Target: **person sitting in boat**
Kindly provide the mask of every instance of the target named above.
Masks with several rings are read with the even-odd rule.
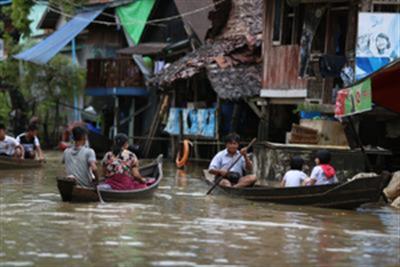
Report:
[[[4,124],[0,122],[0,156],[13,157],[23,159],[24,153],[23,147],[18,143],[16,139],[10,136],[6,135],[6,128]]]
[[[139,163],[137,158],[135,154],[128,150],[129,145],[128,140],[128,136],[122,133],[120,133],[115,136],[114,140],[114,144],[111,151],[107,152],[104,157],[102,161],[103,173],[106,179],[104,183],[100,185],[102,189],[127,190],[139,189],[147,187],[146,182],[148,181],[143,177],[142,177],[139,171]]]
[[[256,182],[256,175],[248,175],[244,176],[244,171],[252,172],[253,164],[249,157],[247,153],[247,148],[242,148],[239,152],[238,147],[239,149],[240,136],[234,133],[230,133],[226,138],[226,149],[223,150],[217,153],[212,160],[209,166],[209,173],[216,176],[220,176],[224,177],[219,184],[220,186],[231,187],[235,187],[239,188],[251,186]],[[229,170],[226,169],[233,163],[236,158],[242,156],[244,156]]]
[[[74,141],[74,145],[64,150],[63,158],[62,161],[65,165],[67,176],[76,179],[77,183],[82,186],[87,187],[94,187],[98,183],[99,179],[96,163],[96,156],[94,150],[85,146],[87,139],[87,131],[85,127],[77,126],[72,129],[72,136]]]
[[[319,150],[316,154],[315,161],[316,165],[313,169],[311,173],[310,178],[304,183],[307,185],[320,185],[336,183],[338,182],[338,180],[336,176],[336,172],[334,168],[330,163],[331,159],[331,154],[329,151],[325,150]]]
[[[38,138],[37,136],[38,132],[38,128],[36,124],[31,124],[28,126],[28,130],[24,133],[20,134],[16,139],[19,144],[23,146],[24,150],[24,158],[27,159],[35,159],[37,154],[38,160],[44,160],[44,156],[42,151],[40,147],[40,143]]]
[[[290,165],[290,170],[286,172],[283,178],[281,183],[281,187],[297,187],[302,185],[307,176],[302,170],[303,169],[304,161],[301,157],[297,156],[293,156],[291,160]]]

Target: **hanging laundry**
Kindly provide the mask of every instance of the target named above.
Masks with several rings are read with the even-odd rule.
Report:
[[[184,135],[198,135],[199,131],[198,118],[198,110],[196,109],[183,109],[183,111]]]
[[[179,135],[180,129],[180,120],[179,115],[180,117],[180,112],[182,112],[182,109],[180,108],[170,108],[169,110],[169,114],[167,124],[165,128],[163,130],[171,135]]]
[[[199,135],[206,137],[211,137],[209,138],[215,137],[215,132],[216,128],[215,121],[215,115],[216,111],[215,107],[210,109],[200,109],[198,110],[199,130]]]

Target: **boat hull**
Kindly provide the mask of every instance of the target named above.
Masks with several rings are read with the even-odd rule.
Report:
[[[144,189],[132,190],[99,190],[99,192],[92,188],[82,187],[77,185],[75,180],[70,178],[60,177],[57,178],[57,186],[63,201],[72,202],[94,202],[99,201],[99,193],[103,200],[108,202],[119,201],[127,201],[151,197],[157,189],[163,177],[162,166],[162,156],[159,156],[156,160],[149,164],[140,168],[140,173],[146,177],[153,177],[157,180],[152,184]]]
[[[18,159],[1,156],[0,157],[0,170],[17,169],[22,169],[39,168],[43,166],[43,162],[37,161],[38,160],[26,159]]]
[[[255,201],[269,202],[281,204],[296,205],[305,205],[330,208],[349,209],[354,209],[365,203],[375,202],[379,201],[383,187],[387,184],[388,180],[381,176],[355,179],[341,184],[337,184],[310,186],[278,188],[263,186],[257,186],[245,188],[233,188],[217,186],[216,190],[222,193]],[[204,179],[209,185],[213,185],[213,177],[210,176],[207,171],[204,171]]]

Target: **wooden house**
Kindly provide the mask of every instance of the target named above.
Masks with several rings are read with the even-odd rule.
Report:
[[[183,125],[181,131],[177,125],[177,131],[169,134],[172,136],[171,140],[172,156],[178,146],[176,142],[181,138],[188,138],[194,142],[194,158],[209,158],[218,149],[222,148],[224,135],[233,131],[238,132],[245,139],[250,139],[256,135],[259,119],[249,104],[254,97],[258,97],[260,93],[262,68],[261,59],[262,29],[262,0],[233,0],[231,1],[214,1],[215,5],[210,8],[209,1],[198,1],[196,6],[204,11],[206,6],[209,10],[193,17],[189,16],[184,17],[183,21],[189,37],[194,31],[201,45],[197,46],[191,43],[191,51],[179,59],[170,59],[167,54],[163,58],[169,64],[163,70],[150,79],[149,84],[164,94],[169,96],[169,118],[171,118],[173,110],[181,110],[183,114],[179,125]],[[206,109],[214,110],[215,122],[212,134],[207,136],[195,131],[185,130],[193,123],[187,121],[192,115]],[[183,1],[176,1],[178,8],[183,12],[188,9],[188,4]],[[195,27],[196,23],[201,26]],[[206,32],[205,27],[209,27]]]
[[[263,29],[263,59],[262,88],[260,94],[261,100],[257,103],[262,107],[259,139],[281,143],[281,151],[288,149],[293,152],[295,144],[284,147],[286,143],[294,143],[298,144],[297,150],[308,150],[308,158],[313,150],[330,145],[332,150],[355,148],[355,140],[347,125],[333,120],[334,110],[337,92],[355,82],[357,41],[357,32],[360,25],[359,14],[365,12],[392,14],[398,14],[400,10],[400,2],[395,0],[384,1],[366,0],[264,0]],[[397,115],[379,110],[379,117],[372,123],[370,119],[364,121],[361,116],[357,117],[356,128],[365,145],[381,146],[390,150],[389,142],[384,140],[385,133],[377,129],[385,129],[385,125],[377,126],[376,121],[381,120],[393,120]],[[314,129],[318,132],[319,138],[314,138],[310,135],[296,139],[299,127],[292,128],[293,123]],[[267,161],[265,155],[271,146],[266,145],[258,155],[259,169],[263,177],[269,170],[263,162]],[[317,119],[312,121],[308,119],[307,114],[311,111],[317,112]],[[390,155],[389,150],[381,149],[378,154]],[[366,163],[362,160],[357,160],[361,165]],[[300,115],[294,114],[301,111],[306,111]],[[349,75],[347,82],[343,74]],[[375,125],[375,129],[371,129],[368,125]],[[339,156],[335,159],[340,161],[343,156]],[[347,68],[350,74],[343,72]],[[376,155],[373,148],[370,153]],[[362,128],[370,130],[363,132]]]

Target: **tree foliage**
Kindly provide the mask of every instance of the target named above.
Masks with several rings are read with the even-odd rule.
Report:
[[[8,118],[12,110],[14,114],[16,110],[23,113],[24,117],[28,118],[34,115],[40,117],[41,121],[45,121],[53,124],[46,126],[56,128],[62,116],[58,111],[58,103],[67,103],[72,100],[73,90],[77,90],[81,94],[84,86],[85,78],[85,70],[80,68],[72,63],[71,59],[67,56],[60,54],[55,57],[48,63],[44,65],[38,65],[13,59],[12,55],[26,49],[35,44],[34,42],[28,42],[24,47],[18,46],[19,38],[22,33],[25,37],[29,37],[30,32],[28,15],[31,7],[35,3],[31,0],[13,0],[12,5],[0,8],[0,15],[1,19],[0,26],[0,33],[5,42],[5,48],[8,54],[8,58],[0,62],[0,120]],[[86,0],[74,1],[78,5]],[[14,96],[21,97],[19,102]],[[17,119],[10,119],[10,124]],[[60,3],[65,1],[53,1]]]
[[[72,14],[78,9],[79,9],[85,5],[88,1],[89,0],[49,0],[49,5],[57,7],[67,14]]]

